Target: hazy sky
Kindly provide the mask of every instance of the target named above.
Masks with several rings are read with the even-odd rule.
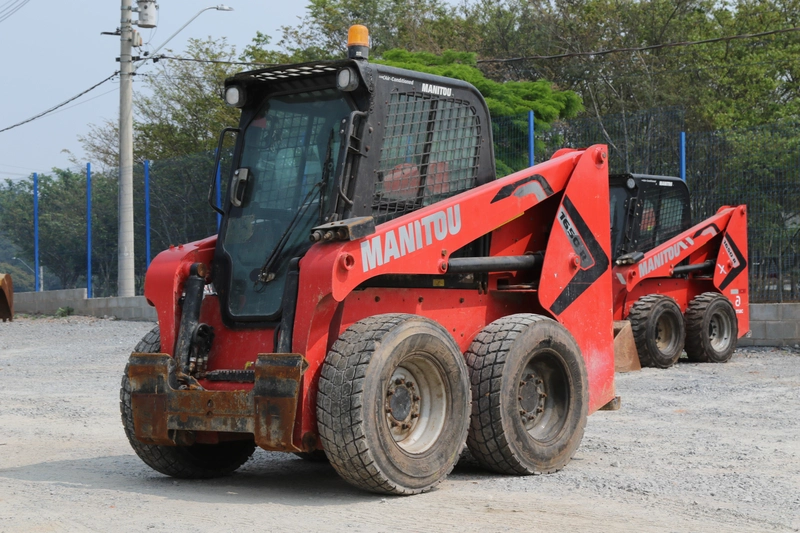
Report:
[[[120,45],[119,36],[100,36],[101,31],[114,31],[120,24],[120,2],[116,0],[31,0],[0,25],[0,129],[24,120],[81,92],[117,70]],[[46,172],[53,167],[71,167],[67,154],[61,151],[67,149],[81,159],[85,158],[77,137],[87,132],[89,124],[118,119],[119,99],[118,82],[116,78],[48,116],[0,134],[0,179],[24,177],[35,171]],[[224,0],[225,4],[235,8],[233,12],[210,10],[203,13],[167,45],[177,54],[183,51],[188,38],[224,37],[240,51],[260,31],[270,35],[277,41],[280,26],[296,24],[305,11],[306,0],[283,1],[269,0]],[[143,40],[151,44],[150,51],[158,46],[202,8],[217,5],[220,0],[159,0],[160,7],[158,28],[154,30],[141,29]],[[134,92],[142,89],[142,83],[134,81]]]

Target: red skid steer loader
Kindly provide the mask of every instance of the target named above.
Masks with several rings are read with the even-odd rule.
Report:
[[[493,472],[519,475],[552,472],[566,466],[581,441],[588,414],[614,403],[613,277],[607,151],[604,146],[557,152],[550,161],[500,179],[496,179],[489,113],[479,92],[466,82],[369,63],[366,28],[351,27],[348,59],[281,66],[241,73],[226,81],[225,100],[242,111],[240,125],[221,132],[220,147],[228,134],[236,139],[225,204],[216,206],[213,180],[208,202],[223,216],[219,235],[164,251],[149,266],[144,295],[157,311],[159,325],[138,344],[123,375],[121,393],[122,422],[133,449],[152,468],[167,475],[189,478],[213,477],[236,471],[258,447],[313,459],[324,455],[345,480],[362,489],[387,494],[413,494],[431,489],[452,470],[465,442],[479,463]]]
[[[631,329],[634,342],[620,340],[628,349],[617,348],[617,370],[634,370],[638,365],[665,368],[674,365],[685,349],[689,360],[695,362],[726,362],[731,358],[738,339],[749,332],[749,317],[746,206],[721,207],[714,216],[692,226],[689,193],[685,183],[678,178],[630,174],[623,174],[610,177],[611,226],[615,331]],[[622,355],[638,352],[638,359]]]

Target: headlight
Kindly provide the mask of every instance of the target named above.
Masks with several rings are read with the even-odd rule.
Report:
[[[354,90],[358,87],[359,81],[357,73],[351,68],[344,68],[337,73],[337,86],[339,90],[348,92]]]
[[[245,92],[243,87],[237,85],[233,85],[226,88],[225,93],[225,100],[228,105],[239,108],[244,106],[246,98]]]

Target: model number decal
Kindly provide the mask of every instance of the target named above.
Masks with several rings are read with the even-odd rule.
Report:
[[[452,206],[408,223],[394,230],[390,230],[383,234],[360,242],[363,272],[367,272],[394,260],[446,239],[450,235],[456,235],[461,231],[460,204]]]
[[[739,261],[731,247],[726,236],[722,240],[722,245],[730,259],[732,267],[736,269],[740,265]]]
[[[574,251],[580,259],[580,266],[583,268],[587,268],[593,264],[593,261],[587,249],[585,244],[576,230],[572,221],[562,206],[559,210],[559,220],[570,243]]]

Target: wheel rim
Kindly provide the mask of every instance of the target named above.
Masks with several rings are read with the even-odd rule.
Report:
[[[730,344],[732,336],[733,329],[731,320],[729,316],[722,312],[715,312],[710,316],[708,334],[711,347],[717,352],[721,352],[726,350]]]
[[[542,442],[551,440],[557,436],[566,423],[570,404],[569,377],[563,363],[554,352],[545,352],[537,354],[528,361],[520,376],[518,384],[518,410],[521,422],[528,434],[534,439]]]
[[[657,321],[656,328],[656,335],[655,339],[656,345],[660,352],[665,353],[672,353],[675,349],[678,341],[677,336],[678,326],[676,317],[671,314],[665,312],[660,315]]]
[[[425,353],[411,355],[400,363],[393,373],[385,391],[385,406],[386,422],[396,444],[407,453],[422,453],[429,449],[439,438],[445,425],[449,392],[441,368]]]

